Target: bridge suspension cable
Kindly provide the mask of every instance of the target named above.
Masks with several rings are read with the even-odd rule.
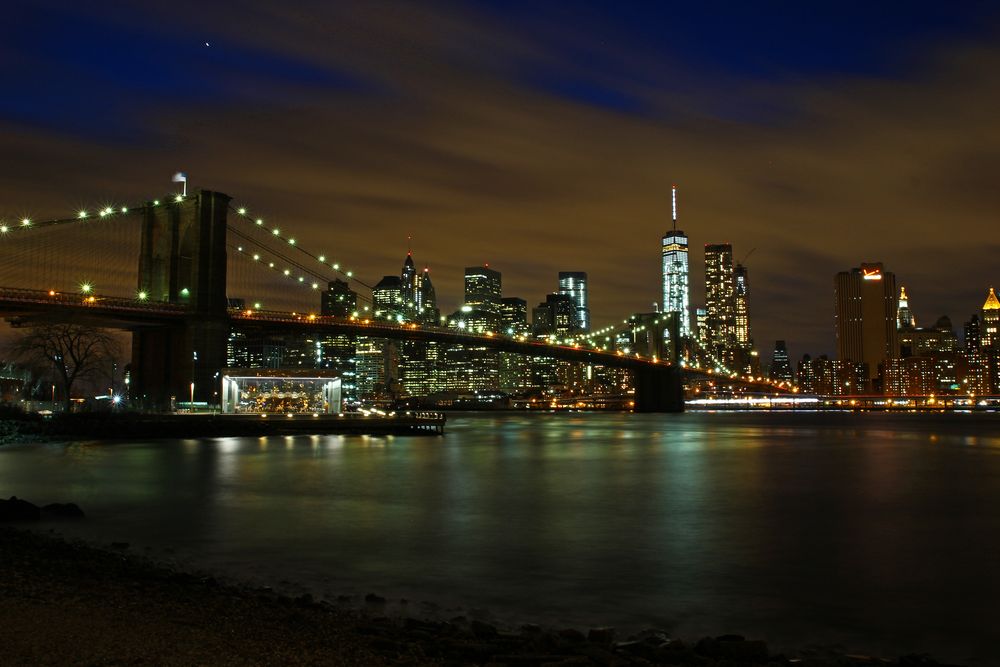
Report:
[[[330,269],[370,290],[372,286],[355,277],[353,271],[343,268],[338,261],[330,261],[326,255],[314,253],[300,246],[294,236],[282,234],[280,228],[270,225],[261,217],[254,217],[249,214],[246,207],[236,207],[231,205],[230,209],[235,212],[238,218],[243,220],[255,227],[267,231],[271,236],[283,241],[298,252],[325,267]]]

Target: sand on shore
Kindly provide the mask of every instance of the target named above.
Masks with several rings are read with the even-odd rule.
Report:
[[[126,664],[147,663],[172,665],[277,664],[379,665],[398,661],[375,653],[356,629],[362,618],[348,611],[304,604],[254,591],[219,584],[211,578],[173,571],[127,553],[101,550],[22,530],[0,527],[0,663],[7,665]],[[413,662],[425,662],[415,655]]]
[[[806,650],[799,659],[770,654],[765,643],[733,635],[698,640],[689,644],[652,629],[628,638],[618,638],[612,628],[591,629],[587,634],[574,629],[555,630],[526,625],[511,632],[465,616],[443,621],[406,617],[389,618],[378,612],[383,599],[370,594],[371,609],[347,608],[313,600],[308,594],[294,599],[254,586],[222,583],[209,575],[181,571],[130,552],[126,544],[100,548],[44,532],[0,525],[0,665],[336,665],[509,665],[546,667],[580,665],[697,665],[703,667],[735,667],[929,666],[941,664],[925,656],[909,656],[891,660]]]

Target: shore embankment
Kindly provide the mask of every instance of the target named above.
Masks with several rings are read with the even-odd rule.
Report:
[[[259,665],[386,665],[699,665],[709,667],[801,665],[807,667],[840,665],[927,666],[940,664],[924,656],[882,659],[812,650],[789,656],[772,654],[764,642],[730,635],[685,642],[653,629],[625,638],[610,628],[554,630],[530,625],[507,629],[462,616],[443,621],[385,612],[387,599],[373,593],[360,600],[317,601],[309,595],[287,598],[267,588],[222,581],[209,574],[188,571],[132,553],[128,544],[116,543],[103,548],[39,531],[55,524],[33,522],[33,530],[0,525],[0,663],[7,665],[70,664]]]

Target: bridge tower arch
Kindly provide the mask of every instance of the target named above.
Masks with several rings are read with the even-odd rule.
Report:
[[[664,317],[658,319],[659,323],[654,330],[653,339],[657,347],[655,352],[662,361],[670,362],[660,365],[648,365],[635,371],[635,400],[634,411],[639,412],[684,412],[683,374],[680,362],[682,358],[683,341],[680,336],[680,319],[677,313],[669,313]]]
[[[161,409],[169,406],[170,400],[187,401],[193,395],[195,401],[217,402],[220,380],[217,373],[226,365],[226,343],[229,335],[226,280],[227,265],[226,242],[228,209],[231,198],[223,193],[201,190],[194,195],[168,205],[158,205],[148,202],[143,213],[137,290],[150,300],[189,306],[189,314],[182,323],[165,327],[139,329],[133,332],[131,394],[138,403]]]

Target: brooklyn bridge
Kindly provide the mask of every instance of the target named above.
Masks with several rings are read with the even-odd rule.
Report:
[[[0,225],[3,259],[0,263],[0,311],[13,326],[29,326],[40,319],[81,322],[131,333],[131,393],[143,396],[150,406],[166,407],[171,397],[191,395],[193,401],[211,402],[218,394],[220,370],[227,366],[227,342],[234,333],[253,331],[279,334],[350,335],[401,341],[423,341],[463,345],[629,371],[633,375],[634,409],[639,412],[683,411],[685,382],[720,379],[749,391],[782,392],[786,389],[735,373],[714,362],[685,362],[674,318],[662,317],[654,348],[644,353],[611,349],[585,337],[562,340],[539,340],[496,332],[474,333],[441,326],[374,319],[359,313],[341,317],[316,314],[320,291],[335,278],[370,289],[344,262],[302,246],[294,236],[233,205],[230,195],[201,189],[192,195],[175,194],[133,205],[108,205],[97,211],[82,210],[63,218],[40,221],[28,219]],[[280,292],[282,309],[269,308],[252,296]]]

